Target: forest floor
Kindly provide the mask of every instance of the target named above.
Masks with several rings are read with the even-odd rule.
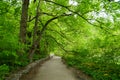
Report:
[[[25,77],[20,80],[90,80],[88,79],[79,79],[76,75],[73,70],[67,68],[65,64],[63,63],[61,58],[56,56],[55,56],[49,60],[45,62],[40,66],[35,69],[36,71],[31,73],[26,77]]]

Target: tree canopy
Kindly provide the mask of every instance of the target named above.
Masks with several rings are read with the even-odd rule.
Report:
[[[4,80],[5,76],[15,69],[17,69],[20,67],[26,66],[29,62],[48,56],[51,52],[55,53],[57,55],[62,56],[69,66],[73,66],[84,71],[85,73],[90,75],[91,76],[96,80],[116,80],[120,79],[120,69],[119,71],[120,65],[120,58],[119,60],[120,55],[119,50],[120,52],[120,27],[119,29],[120,21],[120,0],[1,0],[0,3],[0,59],[0,73],[0,80]]]

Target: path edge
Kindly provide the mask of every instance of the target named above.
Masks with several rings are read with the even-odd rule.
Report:
[[[86,74],[82,71],[77,69],[78,68],[68,66],[65,60],[63,58],[62,60],[63,64],[65,64],[67,68],[74,72],[75,75],[78,79],[83,80],[92,80],[94,79],[90,76]]]
[[[41,60],[37,60],[27,65],[24,69],[19,71],[15,73],[14,73],[5,79],[6,80],[20,80],[20,77],[21,79],[24,75],[29,73],[32,69],[38,65],[43,63],[45,61],[50,59],[49,55],[48,57],[40,59]]]

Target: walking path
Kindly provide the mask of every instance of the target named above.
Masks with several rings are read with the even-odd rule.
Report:
[[[42,64],[42,65],[38,70],[37,74],[34,76],[32,80],[78,80],[74,74],[71,70],[67,69],[66,65],[63,64],[60,57],[58,57],[54,56],[53,58],[46,62]]]

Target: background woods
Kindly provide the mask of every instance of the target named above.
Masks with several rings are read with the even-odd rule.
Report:
[[[5,76],[8,76],[11,72],[29,64],[29,62],[31,62],[35,60],[40,59],[47,56],[51,53],[55,53],[57,55],[61,56],[65,60],[68,65],[74,67],[83,71],[91,76],[96,80],[119,80],[120,78],[120,69],[119,71],[120,65],[120,58],[119,60],[120,54],[120,27],[119,29],[120,21],[120,1],[118,0],[0,0],[0,80],[4,80]]]

